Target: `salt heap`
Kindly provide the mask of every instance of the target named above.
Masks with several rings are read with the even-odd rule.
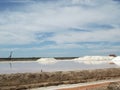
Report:
[[[38,63],[43,64],[54,64],[58,61],[56,59],[52,58],[41,58],[37,60]]]
[[[115,57],[117,58],[112,59],[112,62],[119,66],[120,66],[120,56]]]
[[[85,57],[80,57],[73,60],[111,60],[115,57],[107,56],[83,56]]]
[[[110,63],[111,61],[114,57],[106,56],[83,56],[85,57],[81,57],[74,59],[75,62],[87,64],[99,64],[106,63]]]

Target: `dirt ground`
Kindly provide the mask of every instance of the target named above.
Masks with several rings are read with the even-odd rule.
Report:
[[[59,89],[59,90],[98,90],[98,89],[95,88],[99,88],[99,90],[103,90],[103,87],[105,90],[107,90],[107,88],[111,82],[107,82],[108,83],[94,84],[94,85],[87,85],[88,86],[74,87],[74,88],[65,88],[65,89]],[[120,81],[116,83],[120,83]],[[101,88],[101,89],[100,89]]]

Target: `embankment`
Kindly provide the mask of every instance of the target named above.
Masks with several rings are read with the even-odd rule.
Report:
[[[48,72],[32,73],[25,73],[9,74],[1,74],[0,77],[0,90],[18,90],[32,88],[39,87],[43,87],[52,85],[67,84],[83,83],[88,82],[94,81],[103,80],[111,79],[120,78],[120,68],[112,68],[108,69],[104,69],[90,70],[74,71],[69,71],[65,72],[61,71],[57,72]]]

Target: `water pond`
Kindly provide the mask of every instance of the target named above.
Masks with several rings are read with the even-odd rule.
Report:
[[[107,61],[98,61],[80,60],[79,61],[73,60],[56,60],[54,61],[44,61],[40,62],[36,61],[20,61],[4,62],[0,62],[0,74],[4,74],[17,73],[34,72],[39,72],[43,71],[47,72],[60,71],[67,71],[78,70],[95,69],[110,68],[117,68],[118,66],[114,64],[109,64],[109,62]]]

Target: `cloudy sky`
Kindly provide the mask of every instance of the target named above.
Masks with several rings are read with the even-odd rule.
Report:
[[[43,57],[66,56],[74,56],[97,55],[104,55],[113,54],[120,55],[120,0],[0,0],[0,57],[8,57],[11,50],[12,52],[13,50],[13,56],[16,57],[31,57],[38,56]]]

